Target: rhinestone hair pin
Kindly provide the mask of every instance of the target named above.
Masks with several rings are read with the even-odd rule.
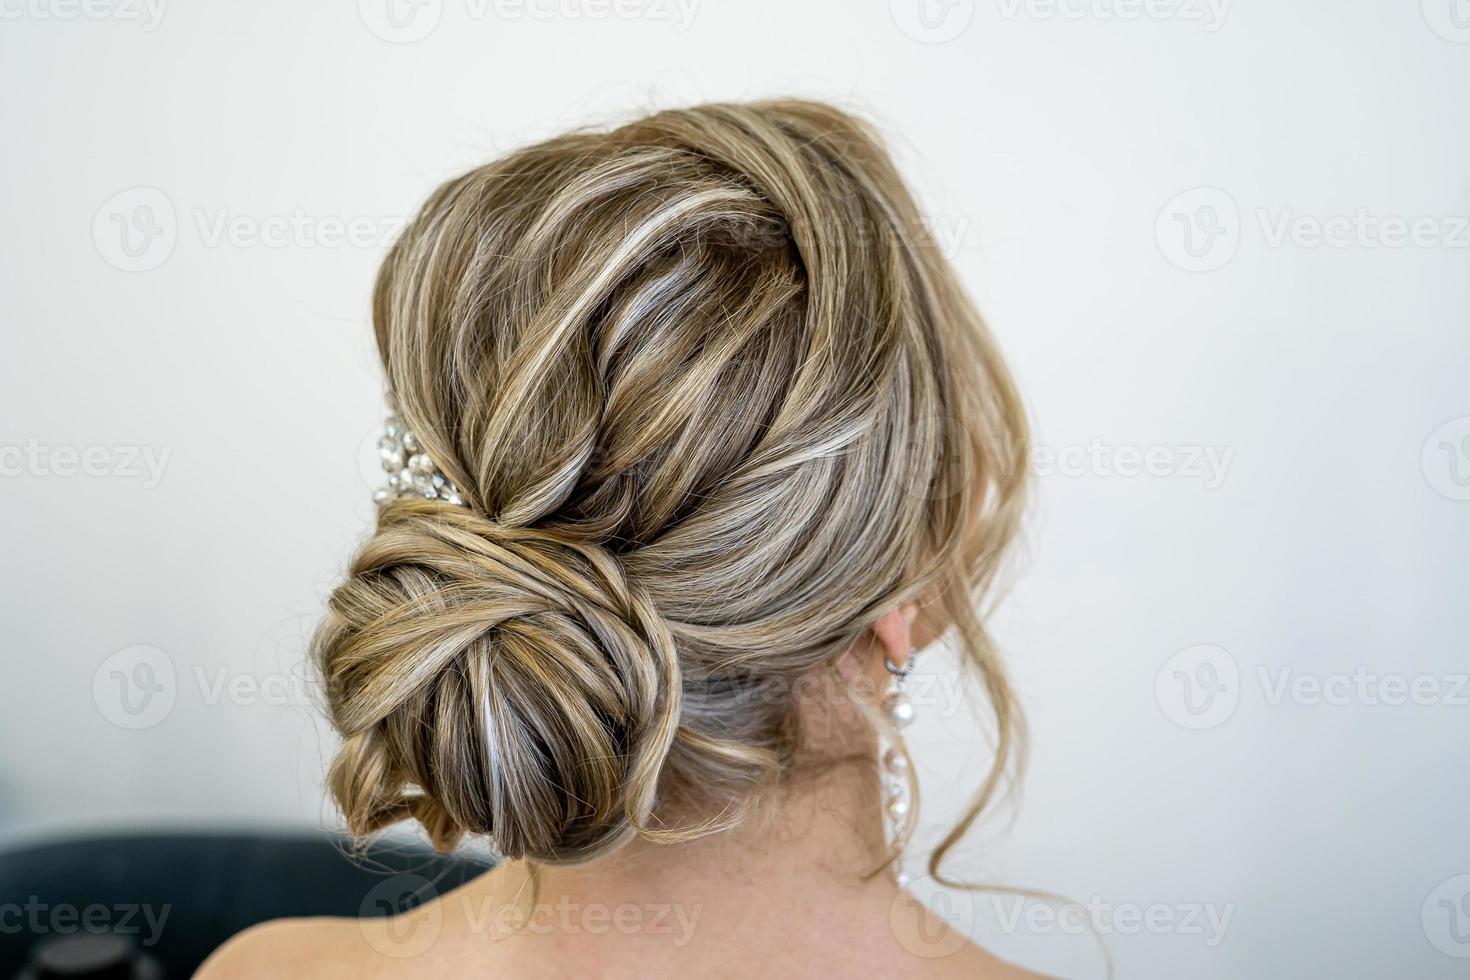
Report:
[[[374,492],[374,500],[380,507],[396,499],[409,498],[439,499],[454,505],[464,505],[464,501],[458,489],[438,468],[423,450],[418,441],[397,416],[390,416],[385,423],[384,435],[378,441],[379,456],[386,476],[386,484]]]

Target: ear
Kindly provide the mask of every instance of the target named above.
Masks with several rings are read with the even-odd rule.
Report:
[[[872,626],[871,631],[883,655],[894,668],[901,669],[907,664],[913,651],[911,628],[917,614],[917,607],[912,603],[907,603],[886,613]]]

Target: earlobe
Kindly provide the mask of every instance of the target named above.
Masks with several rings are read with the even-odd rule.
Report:
[[[912,603],[907,603],[888,612],[872,625],[872,632],[878,643],[890,672],[905,672],[914,651],[911,639],[912,625],[917,613],[917,607]]]

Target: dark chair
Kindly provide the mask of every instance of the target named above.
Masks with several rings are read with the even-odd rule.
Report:
[[[406,910],[436,893],[450,890],[486,871],[486,865],[459,856],[444,856],[404,843],[384,843],[350,855],[343,839],[329,835],[307,836],[190,833],[109,837],[54,841],[0,853],[0,978],[103,977],[131,980],[188,978],[215,948],[246,927],[274,918],[318,915],[373,916]]]

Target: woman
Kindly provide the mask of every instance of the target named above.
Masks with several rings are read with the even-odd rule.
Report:
[[[983,682],[997,718],[998,750],[973,810],[930,859],[931,874],[1001,783],[1018,748],[1020,718],[975,610],[1019,521],[1028,437],[1007,369],[876,138],[854,118],[820,103],[783,102],[663,112],[613,131],[567,134],[472,171],[437,189],[390,252],[374,289],[374,328],[396,412],[382,446],[388,477],[377,527],[331,599],[313,649],[344,744],[330,774],[331,791],[354,835],[416,820],[441,851],[474,837],[505,858],[497,870],[394,919],[273,922],[234,939],[205,966],[204,976],[1022,976],[950,931],[904,892],[895,868],[913,823],[911,767],[897,730],[913,708],[887,694],[923,647],[946,631]]]

